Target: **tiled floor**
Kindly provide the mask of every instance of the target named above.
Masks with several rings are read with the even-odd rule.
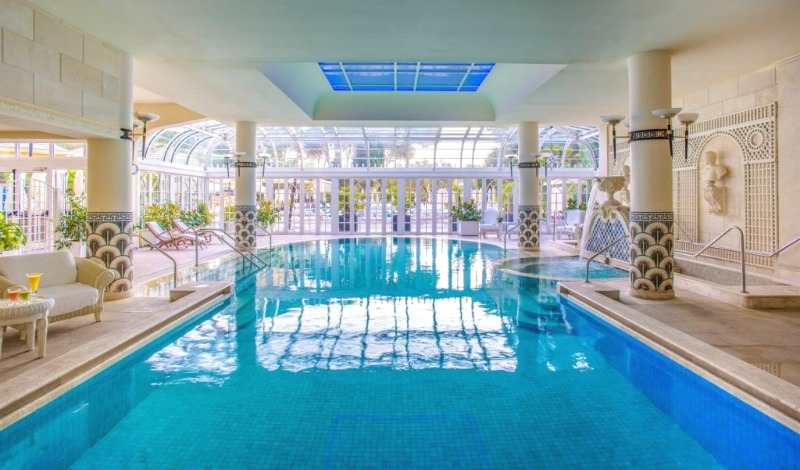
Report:
[[[622,291],[622,303],[773,374],[795,385],[800,385],[800,309],[788,310],[749,310],[723,303],[677,287],[678,298],[667,301],[645,301],[625,295],[627,281],[613,281],[614,286]],[[21,374],[33,371],[73,349],[78,345],[119,334],[127,328],[132,321],[139,321],[151,314],[172,308],[166,298],[149,298],[136,297],[107,302],[101,323],[94,323],[91,316],[73,319],[51,325],[48,337],[48,356],[38,360],[34,351],[27,351],[13,329],[6,332],[0,364],[0,387]],[[144,249],[135,253],[136,281],[143,282],[172,273],[172,263],[158,252]],[[237,256],[226,246],[216,243],[198,252],[200,262],[220,256]],[[194,249],[169,250],[175,258],[179,268],[192,266],[195,261]],[[320,239],[318,235],[301,236],[274,236],[273,244]],[[558,256],[566,254],[546,241],[537,256]],[[264,237],[259,237],[259,246],[264,246],[269,241]],[[483,241],[499,243],[494,238]],[[512,239],[508,247],[516,245]]]

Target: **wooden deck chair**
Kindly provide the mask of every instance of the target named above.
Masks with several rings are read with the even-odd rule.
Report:
[[[179,249],[181,245],[186,246],[188,240],[185,236],[176,232],[171,232],[162,228],[157,222],[153,221],[146,222],[146,226],[151,233],[157,240],[156,247],[161,248],[174,247],[175,249]]]
[[[193,237],[196,232],[197,236],[203,240],[203,243],[207,244],[211,242],[213,233],[201,227],[195,227],[194,230],[181,220],[176,218],[171,220],[175,228],[180,234],[185,235],[189,235]]]

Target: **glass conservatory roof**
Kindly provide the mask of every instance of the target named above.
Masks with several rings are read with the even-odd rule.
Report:
[[[393,168],[506,168],[516,162],[518,142],[517,127],[274,127],[258,126],[257,131],[257,157],[266,167],[306,169],[370,167]],[[158,161],[207,169],[224,168],[235,149],[236,135],[234,127],[216,121],[208,120],[159,130],[148,135],[145,162]],[[597,127],[549,126],[540,130],[540,151],[554,155],[553,162],[556,167],[571,168],[596,169],[598,156],[598,131]]]
[[[424,62],[319,62],[320,67],[334,91],[430,91],[453,92],[476,92],[494,66],[494,63],[446,63]]]

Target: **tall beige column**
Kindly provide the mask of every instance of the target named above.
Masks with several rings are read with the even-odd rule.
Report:
[[[131,161],[133,144],[131,138],[133,114],[133,64],[131,55],[123,55],[120,77],[120,87],[119,124],[122,136],[118,139],[97,138],[87,140],[87,257],[115,271],[116,277],[109,287],[105,299],[112,299],[132,296],[133,276],[133,245],[132,241],[133,215]]]
[[[526,122],[519,125],[519,175],[519,206],[518,220],[520,224],[518,243],[520,249],[527,251],[538,251],[540,246],[539,241],[539,215],[541,211],[539,203],[539,184],[537,172],[538,168],[537,162],[539,147],[538,137],[539,133],[539,122]]]
[[[630,256],[630,294],[636,297],[654,299],[669,299],[674,297],[673,282],[673,233],[674,213],[672,203],[672,166],[665,120],[654,115],[653,110],[671,107],[671,57],[668,51],[650,51],[628,58],[630,129],[630,194],[630,229],[631,233]]]
[[[236,147],[238,155],[236,157],[235,202],[235,224],[237,248],[247,250],[254,250],[256,246],[255,228],[257,207],[256,200],[256,123],[251,121],[241,121],[236,123]]]

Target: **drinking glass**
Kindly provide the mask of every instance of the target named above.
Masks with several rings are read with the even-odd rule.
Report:
[[[9,288],[8,293],[8,299],[11,301],[15,301],[19,300],[20,289],[18,288]]]
[[[39,285],[43,273],[27,273],[26,275],[28,280],[32,298],[35,298]]]
[[[26,289],[22,289],[18,292],[19,298],[19,300],[26,301],[30,300],[30,290]]]

